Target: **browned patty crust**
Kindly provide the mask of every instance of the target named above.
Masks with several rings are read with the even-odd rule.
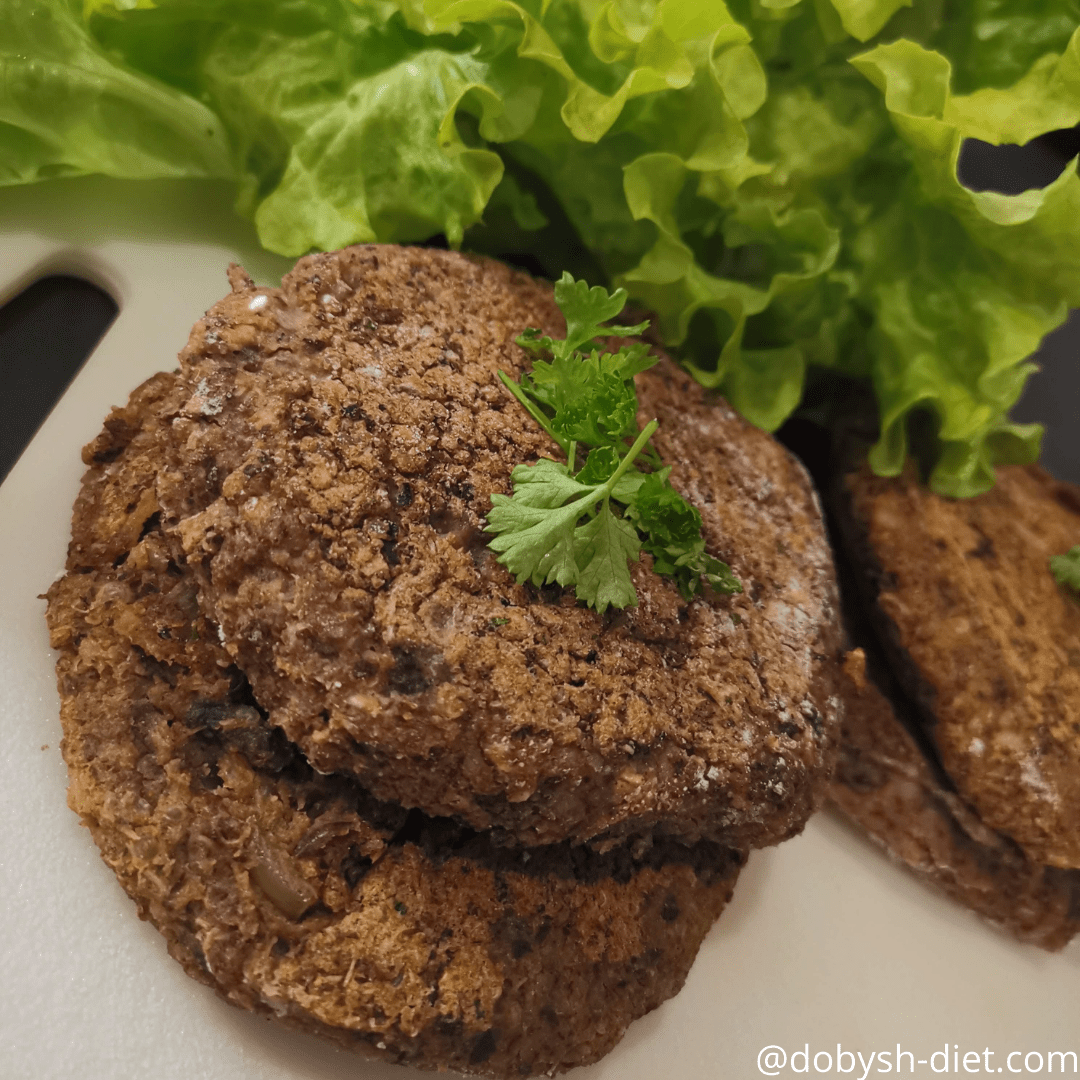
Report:
[[[179,455],[157,485],[168,528],[196,569],[203,606],[270,716],[319,770],[352,773],[377,795],[485,829],[500,828],[526,844],[593,839],[597,846],[652,832],[743,847],[773,843],[799,832],[830,769],[837,719],[832,673],[838,640],[833,571],[817,503],[802,467],[779,445],[702,392],[667,361],[639,378],[642,422],[659,417],[657,448],[673,470],[671,482],[701,510],[709,552],[731,564],[746,590],[740,596],[681,599],[673,583],[652,573],[647,556],[632,568],[640,606],[600,617],[563,591],[519,586],[489,551],[483,531],[492,493],[509,493],[512,467],[559,451],[496,379],[499,369],[518,375],[529,359],[513,340],[528,325],[559,335],[564,328],[549,287],[491,261],[441,251],[371,246],[302,259],[278,289],[257,288],[237,269],[232,292],[196,325],[180,362],[191,395],[172,423]]]
[[[1080,928],[1080,871],[1041,866],[1028,859],[1013,840],[986,827],[972,808],[960,798],[898,715],[894,700],[885,694],[868,671],[862,649],[850,652],[845,668],[849,676],[841,682],[845,706],[837,770],[829,792],[830,800],[895,858],[957,900],[1021,940],[1053,951],[1067,944]]]
[[[839,519],[849,552],[864,571],[862,577],[877,628],[907,694],[914,700],[943,767],[959,793],[987,827],[1013,839],[1033,863],[1062,868],[1080,868],[1080,603],[1059,588],[1048,569],[1050,556],[1066,552],[1080,540],[1080,492],[1034,466],[1001,468],[995,489],[974,499],[952,500],[935,495],[919,482],[913,466],[897,479],[877,478],[864,466],[843,476]]]
[[[106,862],[188,972],[235,1004],[364,1052],[407,1064],[501,1076],[533,1075],[595,1061],[616,1043],[629,1023],[677,991],[706,931],[728,900],[743,857],[708,843],[690,849],[669,841],[636,854],[624,846],[600,855],[577,846],[502,847],[460,826],[376,801],[352,779],[320,775],[266,718],[199,606],[193,575],[171,556],[152,486],[177,414],[191,391],[173,375],[158,375],[139,388],[84,453],[89,469],[76,506],[67,574],[50,589],[48,617],[58,662],[70,804],[90,828]]]

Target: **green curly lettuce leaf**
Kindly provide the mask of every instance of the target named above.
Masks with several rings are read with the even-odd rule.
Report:
[[[0,12],[0,185],[91,173],[138,179],[193,177],[234,177],[227,132],[219,115],[190,95],[115,61],[87,31],[76,9],[67,4],[34,0],[7,0]]]
[[[906,34],[944,54],[953,63],[953,91],[968,94],[980,88],[1008,87],[1026,74],[1037,60],[1049,54],[1059,54],[1065,49],[1080,20],[1080,2],[1076,0],[965,0],[949,4],[947,12],[939,9],[929,21],[923,16],[926,33]],[[919,8],[932,13],[934,5],[920,4]],[[919,9],[911,14],[917,17],[923,14]]]
[[[464,145],[453,119],[463,96],[482,84],[483,68],[470,57],[427,49],[374,75],[353,80],[345,96],[325,109],[296,140],[279,183],[255,210],[255,222],[265,246],[287,255],[301,255],[313,247],[331,250],[356,242],[421,239],[441,231],[455,247],[461,243],[465,228],[479,221],[490,196],[502,177],[503,165],[497,153]]]
[[[964,139],[1016,144],[1080,121],[1080,0],[411,0],[39,0],[5,0],[0,16],[0,183],[97,172],[119,177],[230,177],[265,246],[289,256],[361,241],[418,241],[442,234],[450,244],[524,257],[555,279],[565,270],[626,289],[702,383],[719,389],[752,422],[774,430],[798,407],[808,373],[833,372],[866,380],[876,393],[882,429],[873,467],[888,474],[901,467],[912,413],[932,414],[941,450],[930,480],[937,491],[968,496],[989,486],[996,463],[1031,459],[1040,434],[1007,418],[1031,368],[1026,358],[1080,295],[1080,183],[1072,166],[1050,187],[1013,196],[966,190],[956,177]]]
[[[956,167],[964,137],[1026,141],[1042,130],[1080,121],[1079,38],[1075,33],[1062,56],[1043,58],[1009,90],[988,88],[963,97],[950,94],[950,61],[905,39],[877,48],[851,61],[882,92],[891,120],[913,168],[904,187],[883,214],[863,229],[855,244],[862,271],[860,298],[874,311],[874,382],[880,404],[882,433],[871,459],[876,472],[895,476],[902,468],[906,450],[904,420],[913,407],[930,408],[939,422],[942,451],[930,481],[937,492],[957,496],[973,495],[992,486],[994,464],[1033,460],[1037,454],[1039,430],[1010,423],[1006,417],[1033,366],[1025,362],[1044,334],[1064,321],[1067,304],[1080,304],[1080,269],[1070,257],[1071,233],[1080,214],[1080,176],[1068,169],[1049,187],[1015,196],[969,191],[957,179]]]

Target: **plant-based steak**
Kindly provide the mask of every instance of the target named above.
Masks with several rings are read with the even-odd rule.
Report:
[[[389,1061],[503,1077],[546,1073],[594,1061],[617,1043],[629,1023],[678,991],[704,935],[728,900],[744,856],[707,842],[689,848],[672,841],[614,848],[602,855],[568,843],[538,847],[496,845],[491,837],[375,799],[350,777],[321,775],[267,718],[200,605],[194,574],[173,556],[153,490],[174,425],[191,389],[174,375],[157,375],[137,390],[84,453],[89,468],[77,503],[67,573],[49,592],[48,619],[58,662],[70,804],[88,825],[106,861],[187,972],[235,1004]]]
[[[913,464],[898,479],[875,477],[864,464],[843,474],[837,499],[839,525],[874,626],[895,673],[949,779],[986,826],[1011,838],[1033,863],[1062,868],[1080,867],[1080,604],[1057,584],[1049,569],[1049,557],[1068,551],[1080,537],[1080,492],[1034,466],[1001,468],[994,489],[973,499],[955,500],[935,495],[919,482]]]
[[[803,470],[784,449],[703,392],[667,360],[638,378],[641,421],[661,420],[655,443],[677,489],[700,509],[708,552],[732,565],[744,594],[682,599],[672,581],[653,574],[648,556],[632,566],[639,606],[599,617],[561,589],[518,585],[487,547],[486,520],[493,493],[509,493],[512,467],[560,452],[500,383],[499,369],[518,377],[529,358],[514,340],[529,325],[560,335],[564,327],[549,286],[491,261],[435,250],[368,246],[304,258],[277,289],[257,288],[235,268],[232,292],[197,324],[181,357],[181,377],[191,393],[172,420],[173,454],[157,483],[164,527],[196,574],[201,605],[270,717],[319,771],[352,774],[377,796],[535,845],[573,839],[601,849],[629,837],[705,838],[740,849],[774,843],[799,832],[831,767],[838,716],[832,676],[839,638],[832,564],[815,496]]]

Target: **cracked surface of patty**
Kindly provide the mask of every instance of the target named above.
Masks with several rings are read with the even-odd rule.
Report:
[[[973,499],[953,500],[937,496],[919,482],[913,464],[897,479],[874,477],[864,464],[844,474],[838,496],[838,518],[850,558],[861,567],[859,577],[879,636],[905,692],[917,706],[920,719],[948,777],[985,826],[1012,839],[1034,864],[1080,869],[1080,604],[1058,587],[1048,568],[1049,557],[1069,551],[1080,536],[1080,492],[1034,466],[1000,468],[996,488]]]
[[[191,389],[175,376],[162,374],[140,387],[83,454],[89,468],[76,505],[67,572],[49,591],[48,620],[57,663],[71,806],[87,824],[107,864],[189,974],[237,1005],[374,1056],[427,1068],[448,1068],[498,1077],[546,1073],[593,1061],[614,1046],[629,1023],[677,991],[707,930],[730,896],[743,856],[712,844],[617,847],[601,855],[567,843],[544,847],[496,846],[491,837],[375,799],[350,777],[319,775],[265,715],[201,607],[191,570],[173,558],[153,489],[173,424]]]
[[[517,375],[529,358],[513,341],[526,326],[563,331],[550,287],[496,263],[441,251],[370,246],[302,259],[278,289],[257,288],[236,268],[231,293],[196,324],[180,364],[190,395],[171,421],[176,453],[156,485],[166,527],[195,571],[204,608],[272,719],[321,771],[351,773],[380,796],[536,845],[573,838],[601,848],[629,836],[675,835],[689,842],[704,837],[738,848],[775,843],[801,830],[831,765],[838,716],[832,681],[838,637],[833,570],[817,504],[803,469],[778,444],[701,391],[667,361],[638,379],[642,421],[661,419],[655,443],[673,472],[671,482],[701,510],[709,553],[730,563],[746,589],[742,596],[681,599],[673,583],[652,573],[647,556],[632,568],[640,606],[600,618],[562,591],[519,586],[489,551],[483,531],[492,493],[509,493],[512,467],[559,451],[496,379],[500,368]]]

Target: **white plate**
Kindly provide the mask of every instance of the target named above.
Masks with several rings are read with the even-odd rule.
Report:
[[[359,1059],[242,1013],[184,975],[155,930],[142,922],[65,802],[66,776],[59,752],[58,699],[40,599],[63,564],[73,503],[81,473],[80,448],[96,434],[107,411],[151,372],[172,367],[194,321],[227,290],[225,265],[239,259],[263,283],[275,283],[288,264],[259,250],[252,232],[232,215],[227,188],[207,183],[123,183],[95,178],[0,193],[0,302],[47,271],[81,273],[109,289],[121,308],[116,322],[0,489],[0,887],[4,922],[0,930],[0,1077],[13,1080],[195,1080],[408,1078],[404,1070]],[[948,1046],[948,1074],[964,1073],[964,1052],[977,1052],[980,1072],[1032,1071],[1052,1051],[1080,1051],[1080,944],[1054,956],[1011,941],[893,865],[838,819],[823,813],[794,841],[752,856],[729,909],[706,941],[681,995],[632,1027],[622,1044],[605,1060],[575,1076],[631,1080],[678,1076],[735,1080],[759,1076],[758,1053],[771,1044],[791,1053],[808,1045],[810,1074],[864,1076],[863,1065],[836,1052],[882,1052],[910,1051],[914,1074],[940,1072]],[[801,1056],[778,1072],[791,1077],[804,1065]],[[828,1069],[812,1067],[818,1053],[829,1053]],[[884,1072],[884,1060],[875,1057],[869,1075]]]

